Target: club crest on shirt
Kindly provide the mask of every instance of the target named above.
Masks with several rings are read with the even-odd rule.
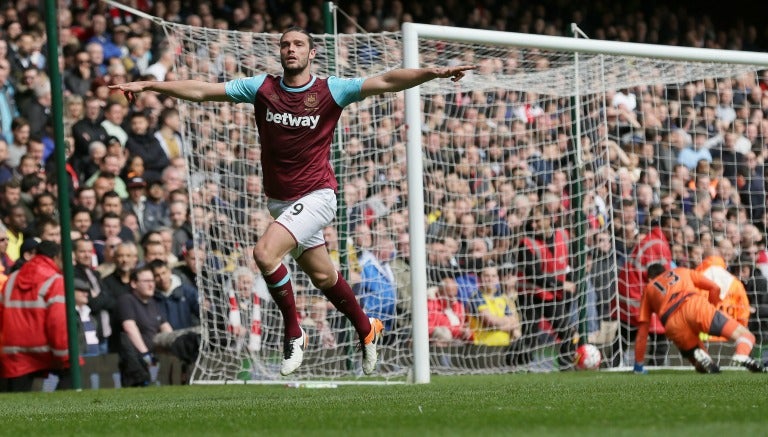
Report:
[[[304,105],[308,108],[315,108],[318,104],[318,102],[317,93],[308,93],[305,98],[304,101]]]
[[[269,95],[269,100],[274,101],[278,101],[280,100],[279,96],[275,93],[273,93]]]

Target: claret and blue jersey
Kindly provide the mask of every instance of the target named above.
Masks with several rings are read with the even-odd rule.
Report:
[[[333,132],[344,107],[361,99],[362,78],[343,79],[332,76],[325,79],[313,76],[309,83],[301,87],[288,87],[280,76],[262,75],[228,81],[225,86],[227,96],[234,102],[254,104],[256,123],[259,131],[265,194],[270,198],[281,200],[293,200],[315,190],[326,188],[337,189],[337,183],[329,159]]]

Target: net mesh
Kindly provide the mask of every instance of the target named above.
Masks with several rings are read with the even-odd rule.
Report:
[[[576,337],[602,349],[604,368],[631,365],[631,326],[621,321],[623,270],[665,209],[682,222],[669,233],[672,258],[677,265],[696,267],[702,256],[719,247],[727,266],[742,265],[751,253],[753,267],[764,242],[765,189],[762,171],[766,108],[756,67],[598,55],[575,55],[568,53],[423,39],[420,44],[421,66],[478,65],[460,82],[433,80],[421,86],[422,125],[406,127],[422,131],[430,341],[431,371],[446,374],[570,369]],[[261,191],[258,136],[251,105],[179,102],[185,124],[194,225],[204,254],[199,285],[204,305],[203,345],[193,381],[269,380],[277,378],[282,348],[282,321],[250,256],[253,245],[271,221]],[[385,379],[403,379],[412,365],[411,322],[404,100],[400,93],[371,97],[344,110],[337,133],[342,152],[332,157],[346,209],[326,232],[327,247],[369,313],[380,314],[388,327],[377,375]],[[176,78],[221,81],[264,73],[279,74],[278,35],[231,32],[163,23],[170,46],[177,52]],[[305,363],[292,378],[354,378],[361,375],[355,332],[289,258],[285,260],[292,273],[302,325],[311,335]],[[318,53],[312,68],[318,76],[369,76],[402,66],[400,33],[315,37]],[[760,280],[743,276],[751,312],[746,316],[760,343],[764,332]],[[681,359],[662,336],[652,338],[652,365],[681,365]],[[680,152],[695,141],[717,159],[707,167],[693,159],[678,165]],[[380,286],[394,288],[395,306],[381,306]],[[383,268],[386,285],[372,280],[366,266]],[[714,357],[724,360],[732,352],[711,341]],[[573,283],[572,291],[546,285],[552,278]],[[542,250],[553,253],[546,264],[524,253],[542,256]],[[537,299],[546,290],[554,291],[555,300]],[[549,244],[536,246],[536,236],[547,236]],[[740,154],[728,153],[732,146],[742,148]]]

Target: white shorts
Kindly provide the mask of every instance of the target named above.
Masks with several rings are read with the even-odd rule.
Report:
[[[323,229],[335,219],[337,208],[337,200],[335,192],[331,189],[322,189],[310,193],[296,200],[290,201],[282,201],[268,198],[267,207],[272,217],[292,235],[297,245],[290,253],[294,259],[298,258],[305,250],[325,245]]]

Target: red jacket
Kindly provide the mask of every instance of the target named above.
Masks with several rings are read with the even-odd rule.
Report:
[[[618,315],[621,321],[628,322],[632,326],[638,326],[638,317],[643,289],[648,282],[646,266],[653,263],[662,263],[667,269],[671,268],[672,256],[668,240],[660,227],[654,227],[644,239],[636,245],[619,273],[618,288],[619,293],[618,304]],[[664,333],[664,327],[655,316],[651,319],[650,332],[659,333]]]
[[[527,237],[522,240],[524,247],[535,255],[535,259],[540,262],[541,272],[545,274],[553,277],[560,283],[566,281],[570,267],[568,263],[569,258],[568,247],[568,241],[569,237],[567,232],[561,229],[556,229],[554,236],[554,246],[552,250],[542,241]],[[527,278],[523,272],[520,272],[520,283],[523,291],[535,294],[542,300],[546,301],[559,300],[563,299],[563,292],[559,289],[553,289],[536,285],[531,278]]]
[[[427,300],[428,320],[428,332],[431,337],[436,327],[445,327],[450,329],[453,339],[462,339],[463,330],[466,326],[466,320],[464,308],[460,301],[449,302],[443,298],[435,298]],[[453,324],[456,320],[452,321],[446,312],[449,308],[453,311],[459,324]]]
[[[63,278],[58,267],[52,259],[42,255],[36,255],[8,278],[0,305],[0,376],[7,378],[17,377],[40,371],[68,367],[68,346],[64,286]]]

